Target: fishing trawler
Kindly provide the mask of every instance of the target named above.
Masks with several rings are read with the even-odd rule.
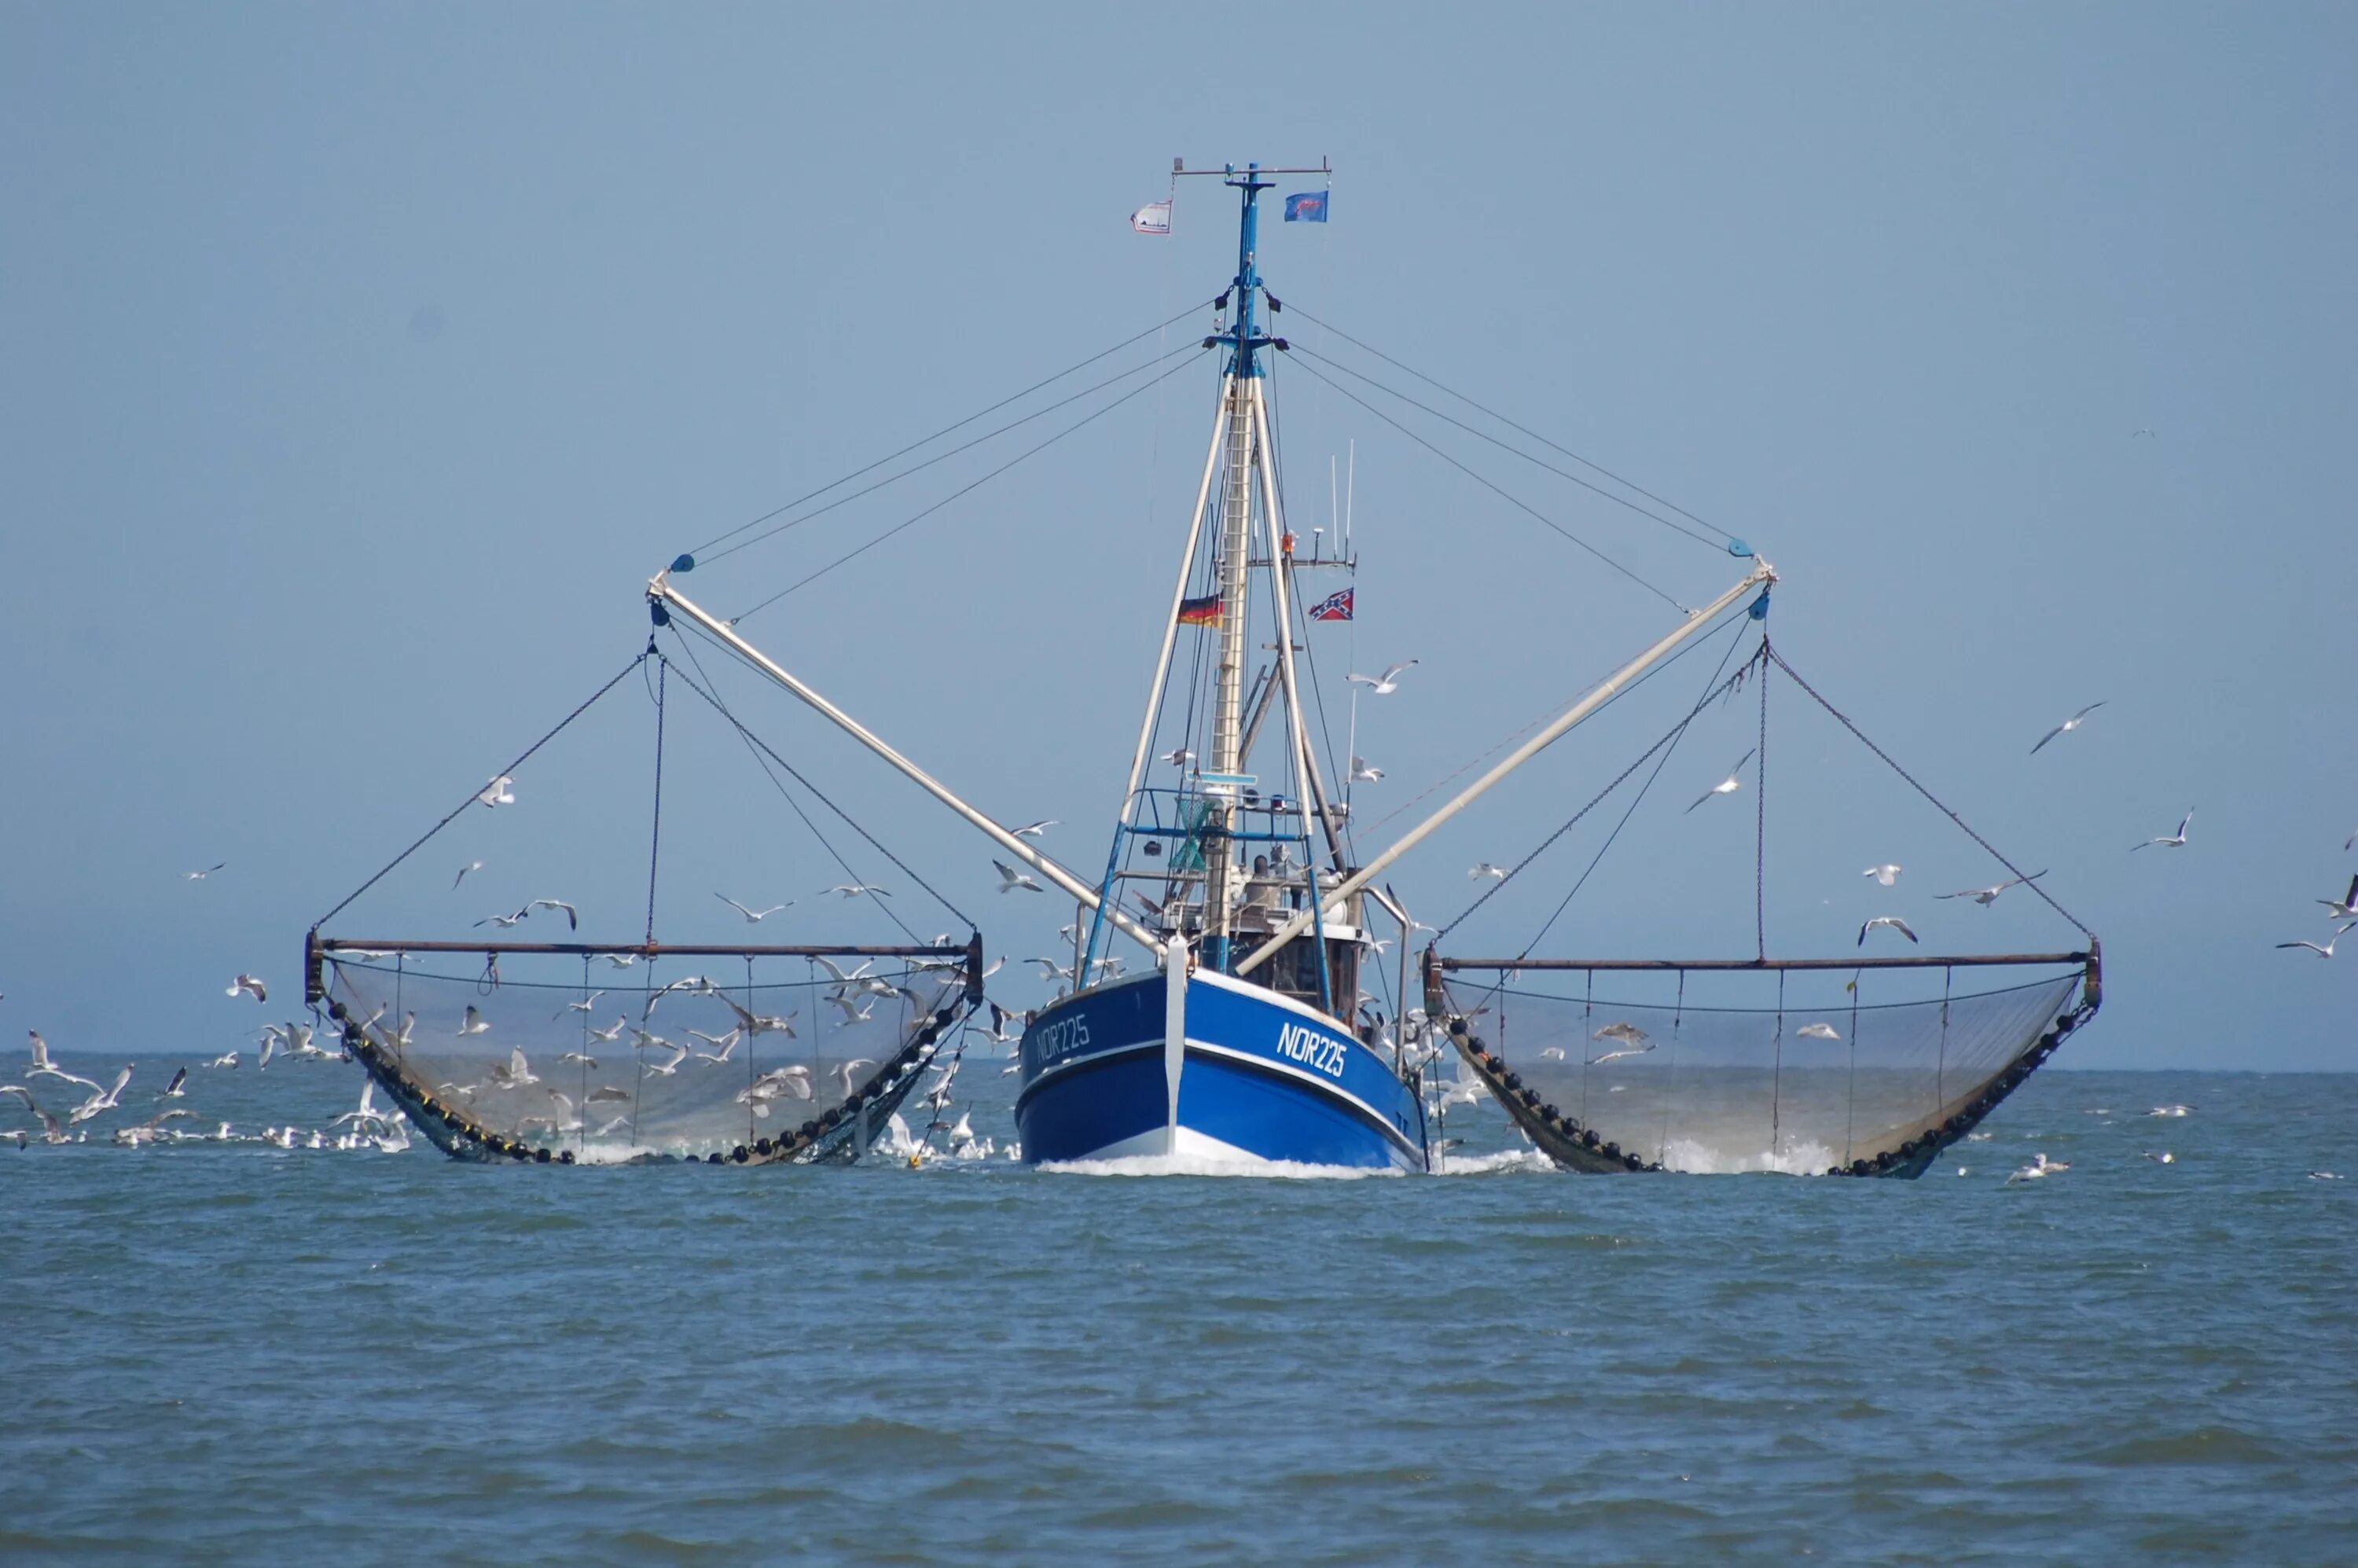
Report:
[[[1736,577],[1706,602],[1673,599],[1678,622],[1552,718],[1492,749],[1498,759],[1379,851],[1365,855],[1306,713],[1305,627],[1348,615],[1348,591],[1307,603],[1303,575],[1347,565],[1288,524],[1268,389],[1282,306],[1260,272],[1260,200],[1281,176],[1326,173],[1248,165],[1174,172],[1219,180],[1238,194],[1236,272],[1213,304],[1199,354],[1219,365],[1216,412],[1104,868],[1090,878],[1048,856],[1032,827],[1003,826],[744,637],[740,616],[713,613],[680,589],[697,557],[682,553],[645,586],[655,637],[596,697],[654,666],[656,843],[663,812],[663,694],[673,676],[710,706],[768,769],[794,770],[712,692],[687,633],[772,680],[995,843],[1008,887],[1053,887],[1077,904],[1069,967],[1040,959],[1069,986],[1022,1019],[1014,1120],[1028,1163],[1144,1159],[1433,1171],[1447,1141],[1433,1122],[1450,1106],[1490,1098],[1560,1170],[1761,1170],[1915,1177],[2097,1011],[2100,948],[2044,887],[1966,828],[2012,877],[1975,901],[2022,886],[2090,938],[2064,952],[1769,958],[1764,924],[1748,957],[1574,957],[1527,945],[1502,958],[1441,953],[1441,941],[1582,817],[1751,680],[1768,734],[1768,676],[1777,671],[1866,742],[1768,642],[1773,569],[1747,546],[1577,478],[1574,482],[1697,541]],[[982,934],[894,946],[674,946],[655,940],[653,867],[645,937],[621,943],[341,938],[308,931],[308,992],[406,1112],[455,1156],[593,1163],[657,1155],[713,1162],[817,1162],[860,1158],[927,1067],[940,1111],[960,1056],[942,1056],[969,1014],[990,1008]],[[1432,835],[1585,720],[1706,638],[1725,643],[1718,670],[1671,731],[1511,869],[1477,865],[1482,892],[1422,950],[1422,1007],[1409,1007],[1415,923],[1383,878]],[[639,974],[636,1015],[592,1032],[593,958]],[[687,957],[730,958],[741,982],[695,973],[655,986],[654,967]],[[435,952],[482,956],[481,975],[413,970]],[[628,1029],[635,1062],[617,1079],[593,1050]],[[690,1036],[716,1049],[698,1053],[654,1032],[664,998]],[[843,1015],[816,1038],[794,1031],[823,1001]],[[2007,968],[2031,977],[1961,993],[1956,981]],[[525,959],[579,969],[519,987]],[[1287,212],[1323,221],[1325,197],[1292,196]],[[1759,911],[1767,878],[1758,834],[1749,885]],[[1597,469],[1596,473],[1696,524],[1704,520]],[[477,798],[490,805],[542,738]],[[1437,1071],[1452,1051],[1463,1073],[1443,1095]],[[665,629],[684,645],[685,665],[659,653]]]

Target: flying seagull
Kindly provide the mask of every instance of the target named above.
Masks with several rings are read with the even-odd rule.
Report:
[[[462,865],[459,870],[451,885],[453,891],[463,881],[466,876],[483,868],[484,862],[479,859]]]
[[[1617,1059],[1646,1054],[1657,1049],[1655,1043],[1649,1041],[1644,1044],[1604,1053],[1595,1057],[1587,1059],[1586,1065],[1603,1065]]]
[[[530,916],[532,905],[526,905],[511,914],[492,915],[473,923],[477,928],[489,924],[503,929],[513,927]]]
[[[1374,696],[1390,695],[1398,688],[1399,677],[1403,672],[1419,663],[1414,658],[1390,665],[1376,677],[1356,672],[1347,675],[1347,683],[1368,686]]]
[[[1503,881],[1509,874],[1506,870],[1485,860],[1469,869],[1467,875],[1470,880],[1479,880],[1485,877],[1490,877]]]
[[[578,912],[574,906],[564,901],[548,898],[535,899],[527,906],[527,910],[545,908],[563,911],[568,916],[569,930],[578,931]]]
[[[1003,894],[1020,889],[1044,892],[1043,885],[1030,875],[994,860],[992,862],[1001,878],[999,892]]]
[[[516,797],[513,791],[514,777],[508,775],[500,775],[493,780],[474,798],[489,808],[514,803]]]
[[[764,918],[792,906],[792,901],[777,905],[756,911],[726,895],[716,892],[715,896],[741,914],[749,924],[757,924]]]
[[[878,885],[855,882],[848,884],[838,884],[824,891],[836,893],[849,899],[865,895],[882,897],[892,897],[890,890]]]
[[[2051,1161],[2043,1152],[2035,1155],[2032,1162],[2022,1167],[2008,1177],[2006,1184],[2043,1178],[2050,1174],[2067,1171],[2071,1167],[2068,1162]]]
[[[1753,758],[1754,751],[1748,751],[1741,760],[1729,770],[1725,778],[1707,791],[1686,809],[1690,813],[1714,795],[1731,794],[1741,788],[1739,774],[1741,768]]]
[[[2306,949],[2315,953],[2323,958],[2331,959],[2341,936],[2353,927],[2345,925],[2337,931],[2334,938],[2322,946],[2306,940],[2277,944],[2278,949]]]
[[[2183,849],[2187,840],[2187,827],[2192,814],[2190,808],[2182,819],[2174,836],[2163,836],[2151,838],[2132,847],[2132,851],[2148,847],[2160,846]]]
[[[183,1066],[177,1070],[167,1088],[157,1098],[185,1098],[185,1085],[189,1070]]]
[[[233,979],[233,984],[224,991],[227,996],[233,998],[243,993],[251,994],[257,1003],[267,1003],[267,991],[265,983],[259,979],[249,974],[240,973]]]
[[[204,880],[213,872],[225,869],[226,862],[221,862],[200,870],[191,871],[184,874],[184,879],[192,881]]]
[[[1833,1025],[1820,1022],[1803,1025],[1796,1032],[1800,1038],[1831,1041],[1840,1041],[1842,1037]]]
[[[1195,753],[1185,748],[1181,748],[1162,756],[1159,760],[1183,769],[1194,762]]]
[[[1969,898],[1986,908],[2005,892],[2016,885],[2026,885],[2035,881],[2048,873],[2043,871],[2028,876],[2013,879],[1985,888],[1962,890],[1949,894],[1934,895],[1936,899]]]
[[[1863,871],[1862,875],[1874,878],[1882,886],[1887,888],[1894,886],[1904,868],[1897,864],[1888,863],[1868,868]]]
[[[1645,1032],[1626,1022],[1614,1022],[1601,1028],[1593,1034],[1592,1039],[1614,1041],[1635,1044],[1650,1039]]]
[[[602,989],[591,992],[580,1000],[568,1003],[551,1015],[552,1020],[562,1018],[566,1012],[574,1011],[587,1014],[591,1011],[594,1004],[605,993]]]
[[[2105,705],[2105,701],[2100,700],[2086,707],[2049,731],[2031,750],[2031,755],[2058,737],[2074,730],[2082,725],[2095,709]]]
[[[2330,909],[2330,918],[2338,921],[2358,919],[2358,874],[2353,874],[2350,888],[2342,901],[2321,900],[2316,901]]]
[[[1011,830],[1014,837],[1035,838],[1043,835],[1047,828],[1060,825],[1059,819],[1043,819]]]
[[[1384,770],[1355,755],[1351,760],[1350,781],[1373,783],[1381,781],[1384,776]]]
[[[1878,916],[1867,920],[1860,929],[1857,946],[1862,946],[1869,933],[1878,927],[1889,927],[1898,932],[1913,944],[1920,940],[1902,918],[1896,916]]]
[[[478,1009],[470,1003],[465,1010],[463,1021],[454,1037],[471,1036],[489,1032],[492,1025],[481,1016]]]

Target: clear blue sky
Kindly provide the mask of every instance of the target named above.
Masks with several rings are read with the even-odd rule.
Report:
[[[1184,189],[1170,242],[1131,236],[1125,214],[1166,191],[1171,158],[1336,161],[1334,222],[1273,232],[1264,265],[1280,295],[1749,537],[1785,572],[1774,628],[1790,658],[2105,936],[2108,1010],[2061,1060],[2080,1066],[2348,1067],[2358,1054],[2358,948],[2328,964],[2271,944],[2330,933],[2316,906],[2358,867],[2351,519],[2358,19],[2346,6],[1603,7],[1404,8],[139,7],[14,4],[0,13],[0,531],[12,579],[0,1025],[81,1048],[219,1047],[254,1022],[221,989],[242,968],[294,991],[305,925],[629,657],[645,636],[639,585],[672,555],[1218,290],[1230,268],[1230,210],[1211,188]],[[1076,866],[1099,864],[1212,405],[1208,373],[1187,374],[747,624],[748,632],[1003,816],[1063,817],[1050,845]],[[1663,625],[1661,610],[1298,373],[1278,380],[1297,509],[1322,505],[1325,457],[1358,440],[1362,616],[1321,666],[1424,661],[1360,732],[1401,799],[1575,689]],[[1771,946],[1842,952],[1866,913],[1904,913],[1942,948],[2061,945],[2071,934],[2033,903],[1931,903],[1995,869],[1790,705],[1771,738]],[[451,935],[503,903],[568,896],[599,935],[634,935],[644,914],[647,701],[635,690],[338,925],[350,934]],[[1749,811],[1678,813],[1751,742],[1742,709],[1700,729],[1563,937],[1592,954],[1749,950]],[[811,895],[841,876],[712,725],[682,723],[666,834],[663,929],[682,941],[743,930],[710,895],[801,901],[784,938],[889,934]],[[748,712],[1021,957],[1067,913],[992,894],[988,847],[777,699],[739,683]],[[1517,858],[1667,722],[1660,707],[1569,741],[1397,880],[1421,914],[1454,913],[1473,860]],[[885,495],[696,577],[718,609],[742,609],[940,492]],[[1484,467],[1695,601],[1730,579],[1729,566],[1494,461]],[[1466,945],[1518,947],[1595,838],[1560,849]],[[2028,758],[2047,727],[2103,697],[2088,729]],[[2187,850],[2127,853],[2197,807]],[[1857,876],[1883,859],[1909,867],[1888,896]]]

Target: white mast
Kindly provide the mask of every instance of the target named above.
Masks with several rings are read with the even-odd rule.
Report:
[[[1251,381],[1232,368],[1224,384],[1227,444],[1218,566],[1221,587],[1220,652],[1217,673],[1210,766],[1203,771],[1217,777],[1202,792],[1209,812],[1199,831],[1206,846],[1205,931],[1216,952],[1224,952],[1231,924],[1237,866],[1229,837],[1237,821],[1238,785],[1233,782],[1241,770],[1241,700],[1247,645],[1248,574],[1255,460],[1254,391]]]

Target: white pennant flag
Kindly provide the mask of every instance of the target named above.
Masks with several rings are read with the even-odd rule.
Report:
[[[1141,234],[1169,235],[1172,231],[1173,200],[1165,200],[1151,203],[1137,210],[1130,218],[1134,232]]]

